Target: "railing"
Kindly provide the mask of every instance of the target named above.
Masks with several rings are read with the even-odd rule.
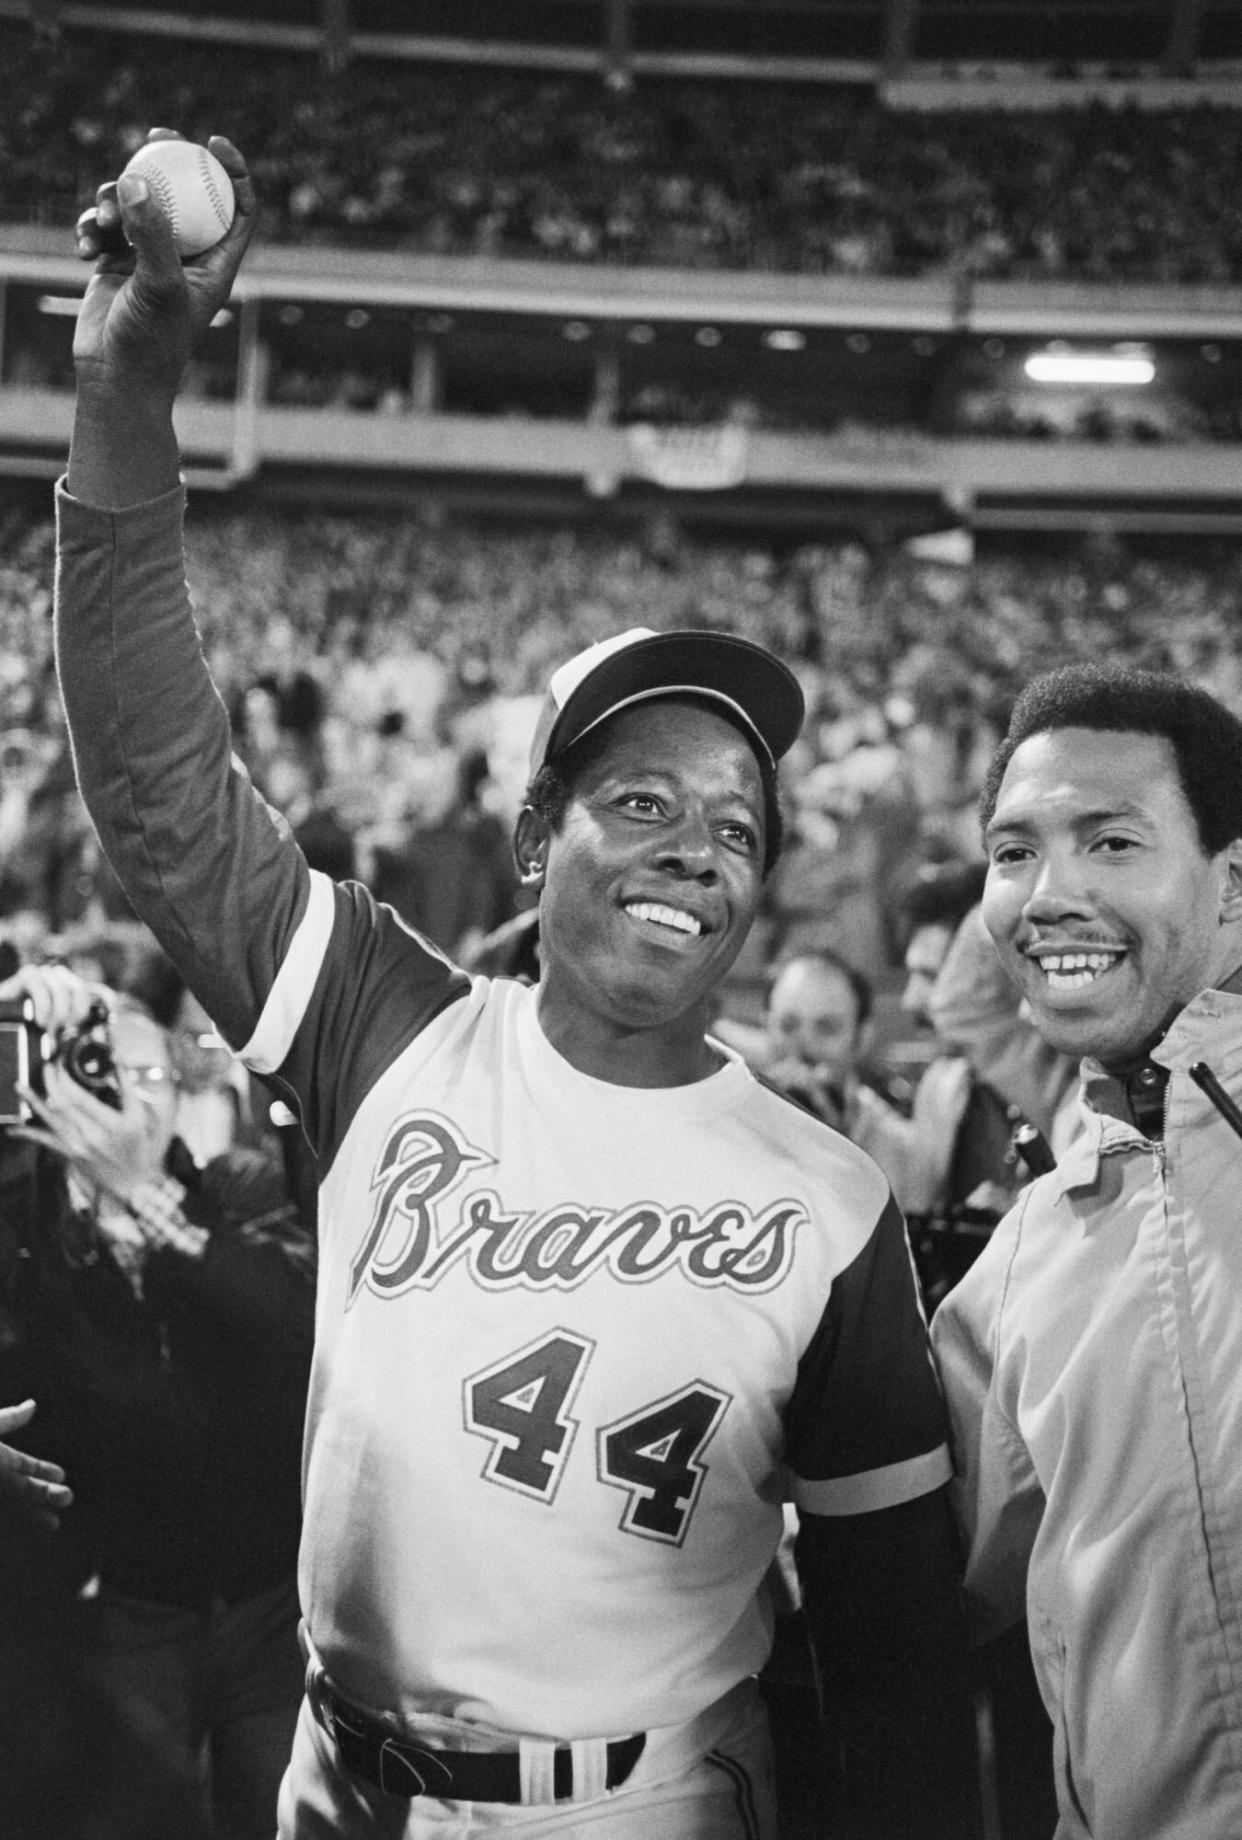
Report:
[[[238,280],[227,339],[228,400],[182,400],[177,423],[193,486],[221,491],[268,473],[355,474],[360,482],[397,481],[413,493],[424,483],[490,479],[500,490],[557,485],[584,503],[638,492],[691,494],[740,520],[760,501],[770,519],[813,519],[817,508],[882,496],[916,506],[928,521],[964,518],[981,527],[1082,528],[1106,519],[1114,527],[1242,532],[1237,446],[1207,444],[1140,447],[941,437],[928,433],[780,433],[754,427],[732,432],[728,447],[638,432],[585,408],[581,417],[443,413],[432,401],[394,413],[286,406],[266,399],[269,349],[262,316],[297,302],[396,309],[403,325],[436,310],[547,322],[550,341],[573,319],[598,331],[648,319],[740,329],[794,324],[809,329],[858,327],[941,343],[1012,334],[1108,339],[1163,336],[1188,341],[1242,342],[1242,289],[1100,288],[1062,284],[981,283],[965,288],[944,277],[915,281],[635,270],[357,253],[281,246],[257,248]],[[58,312],[65,363],[52,387],[25,382],[11,362],[16,320],[0,325],[0,474],[51,477],[63,466],[70,430],[69,323],[85,272],[66,250],[67,232],[0,227],[0,285]]]

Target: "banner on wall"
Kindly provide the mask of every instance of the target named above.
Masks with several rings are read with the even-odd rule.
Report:
[[[747,469],[747,430],[735,425],[693,427],[639,423],[626,430],[634,467],[641,475],[666,488],[687,491],[721,490],[736,487],[745,480]]]

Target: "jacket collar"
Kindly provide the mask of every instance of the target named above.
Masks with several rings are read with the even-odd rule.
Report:
[[[1179,1013],[1160,1042],[1152,1049],[1150,1058],[1170,1073],[1170,1089],[1185,1091],[1190,1066],[1204,1059],[1227,1087],[1242,1079],[1242,968],[1221,987],[1203,990]],[[1147,1142],[1132,1122],[1124,1080],[1104,1068],[1098,1060],[1088,1056],[1081,1062],[1081,1101],[1085,1126],[1046,1179],[1051,1193],[1058,1198],[1076,1188],[1095,1184],[1100,1157],[1121,1149],[1130,1149]]]

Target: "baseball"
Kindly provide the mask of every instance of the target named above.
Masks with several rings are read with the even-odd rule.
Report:
[[[234,196],[229,176],[219,161],[205,146],[181,140],[148,142],[127,162],[124,172],[142,174],[149,186],[153,197],[171,223],[177,248],[183,259],[200,255],[215,245],[227,231],[234,216]]]

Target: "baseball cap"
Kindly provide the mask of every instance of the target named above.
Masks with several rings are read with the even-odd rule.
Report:
[[[610,716],[636,703],[667,695],[686,694],[720,703],[745,730],[763,761],[773,768],[797,737],[804,715],[804,698],[796,676],[772,653],[751,641],[726,633],[688,629],[662,632],[635,627],[589,647],[564,663],[553,673],[537,723],[530,758],[530,776]]]

